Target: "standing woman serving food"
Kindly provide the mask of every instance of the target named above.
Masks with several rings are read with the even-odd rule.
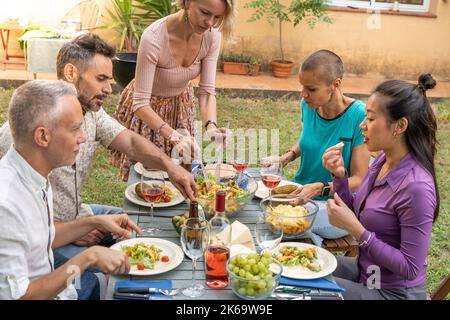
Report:
[[[170,156],[175,145],[180,150],[197,152],[199,148],[195,140],[195,126],[196,112],[193,92],[190,81],[200,75],[198,98],[205,129],[212,140],[224,140],[228,130],[217,126],[215,86],[216,69],[222,34],[225,38],[229,37],[236,12],[234,0],[176,0],[181,9],[177,12],[154,22],[143,33],[139,47],[135,79],[123,90],[114,117],[126,127],[142,135],[154,143]],[[113,164],[119,167],[122,179],[127,179],[132,159],[123,154],[113,151],[110,156]]]

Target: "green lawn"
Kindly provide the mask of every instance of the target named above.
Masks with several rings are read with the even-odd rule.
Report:
[[[286,150],[297,140],[300,130],[299,112],[298,103],[294,101],[279,101],[232,98],[224,96],[218,96],[218,104],[219,124],[228,125],[230,129],[243,128],[270,129],[279,128],[280,142],[280,151]],[[434,224],[432,240],[428,263],[428,289],[432,290],[450,271],[450,213],[450,159],[450,100],[446,100],[436,105],[439,123],[438,137],[439,141],[438,152],[436,163],[441,200],[440,215],[438,221]],[[83,201],[119,206],[123,205],[123,194],[126,184],[118,179],[118,170],[109,165],[107,152],[103,149],[99,149],[96,154],[95,160],[88,180],[82,192]],[[4,90],[0,87],[0,124],[6,120],[6,108],[13,90]],[[105,105],[108,113],[112,114],[118,95],[111,95]],[[285,175],[291,179],[298,166],[298,162],[288,165]]]

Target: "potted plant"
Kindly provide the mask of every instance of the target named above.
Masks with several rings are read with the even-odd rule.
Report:
[[[107,25],[101,26],[102,29],[107,29],[115,31],[117,35],[114,39],[120,39],[117,49],[118,52],[113,60],[113,76],[115,81],[123,88],[134,78],[137,58],[137,52],[140,38],[144,30],[154,21],[170,14],[174,11],[175,7],[171,0],[112,0],[113,6],[113,10],[106,8],[107,13],[107,17],[111,22]]]
[[[259,73],[260,67],[261,65],[256,57],[248,54],[222,54],[221,58],[223,65],[223,73],[228,74],[246,75],[257,76]]]
[[[281,59],[272,60],[272,67],[275,77],[286,78],[290,75],[293,66],[293,62],[285,59],[283,48],[283,38],[282,27],[284,22],[294,23],[293,24],[295,28],[301,21],[305,20],[312,29],[319,19],[324,22],[331,23],[331,20],[325,13],[327,7],[326,0],[293,0],[288,7],[280,2],[280,0],[253,0],[244,6],[246,8],[251,8],[256,11],[252,14],[249,20],[250,22],[258,20],[265,16],[270,25],[273,26],[276,20],[278,22],[279,36],[279,46]]]

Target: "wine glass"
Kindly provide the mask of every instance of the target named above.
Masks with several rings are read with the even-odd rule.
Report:
[[[209,241],[209,226],[206,220],[198,218],[188,218],[185,225],[182,229],[180,238],[183,251],[192,261],[192,282],[190,286],[183,289],[182,292],[185,296],[194,298],[202,295],[205,293],[205,289],[203,285],[195,282],[195,272],[197,259],[202,257]]]
[[[282,179],[281,164],[280,162],[275,162],[266,167],[262,167],[260,170],[261,179],[263,183],[269,190],[269,195],[270,201],[271,203],[272,195],[272,189],[276,188],[278,186]]]
[[[238,159],[231,161],[231,165],[232,165],[234,169],[241,173],[243,173],[248,166],[248,162],[244,160]]]
[[[146,202],[150,203],[151,210],[150,215],[150,227],[144,228],[143,227],[142,231],[148,234],[153,235],[160,233],[162,229],[160,229],[154,225],[154,217],[153,213],[154,209],[154,203],[158,202],[161,198],[163,196],[165,184],[164,175],[162,171],[154,169],[145,169],[142,174],[140,183],[142,195]]]
[[[236,182],[239,187],[242,180],[244,171],[246,170],[248,166],[248,162],[244,160],[238,159],[231,161],[231,164],[235,170],[239,172],[239,174]]]
[[[269,220],[262,212],[258,217],[255,226],[255,237],[259,247],[263,252],[267,251],[271,251],[276,248],[281,241],[283,237],[283,231],[282,218],[277,215],[271,216]]]

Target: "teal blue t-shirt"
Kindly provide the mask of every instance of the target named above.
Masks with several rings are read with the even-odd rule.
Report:
[[[331,175],[322,165],[322,156],[326,149],[340,142],[344,142],[343,152],[343,156],[345,167],[349,175],[351,175],[350,164],[352,149],[364,143],[364,139],[361,129],[358,127],[365,117],[365,104],[361,101],[356,100],[342,113],[334,119],[325,119],[319,116],[316,110],[310,109],[302,98],[301,104],[303,128],[300,137],[301,165],[294,178],[294,181],[301,184],[307,184],[317,182],[332,181]]]

